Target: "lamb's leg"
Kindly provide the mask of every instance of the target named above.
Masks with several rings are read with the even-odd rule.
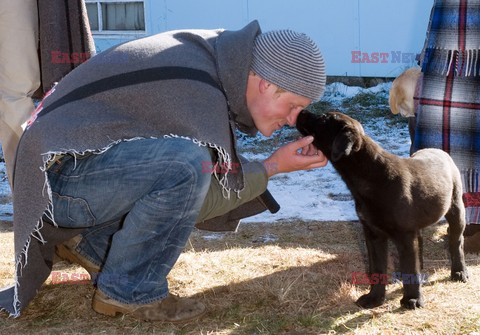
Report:
[[[371,230],[362,222],[364,230],[368,256],[370,279],[373,273],[380,277],[377,283],[370,285],[370,292],[360,297],[356,302],[357,305],[364,308],[371,308],[379,306],[383,304],[385,300],[386,277],[388,250],[388,241],[387,237],[376,234]]]
[[[466,282],[468,278],[468,273],[465,262],[464,253],[464,241],[463,232],[465,228],[465,210],[462,199],[461,191],[457,190],[454,194],[454,198],[452,202],[453,203],[450,209],[445,216],[449,225],[449,249],[451,260],[451,280]]]
[[[424,306],[424,301],[421,292],[421,285],[422,279],[420,273],[419,243],[418,231],[408,232],[400,234],[394,238],[399,254],[401,277],[403,282],[404,292],[403,297],[401,300],[401,305],[406,308],[413,309]]]

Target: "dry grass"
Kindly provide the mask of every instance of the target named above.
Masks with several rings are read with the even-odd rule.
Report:
[[[364,248],[358,223],[321,222],[315,223],[285,222],[275,224],[242,225],[238,233],[216,234],[220,239],[206,239],[210,233],[196,231],[169,278],[171,291],[184,296],[194,296],[206,302],[209,312],[201,320],[181,326],[136,320],[128,316],[112,318],[96,314],[90,307],[94,288],[90,285],[52,284],[49,280],[19,319],[7,319],[4,312],[0,320],[0,333],[17,334],[33,333],[40,334],[89,334],[93,333],[164,334],[468,334],[480,330],[480,256],[466,255],[472,279],[466,284],[449,281],[448,255],[445,250],[446,224],[440,224],[425,230],[425,272],[429,274],[429,282],[423,289],[427,303],[425,308],[413,311],[400,308],[401,288],[400,284],[388,285],[387,301],[383,306],[370,310],[361,310],[353,302],[368,290],[366,285],[355,286],[351,284],[351,272],[365,272]],[[2,262],[0,266],[0,284],[7,284],[12,275],[13,263],[9,262],[12,245],[12,233],[4,229],[0,236]],[[58,263],[53,270],[75,273],[83,271],[75,266]],[[264,237],[277,237],[277,241],[263,242]]]

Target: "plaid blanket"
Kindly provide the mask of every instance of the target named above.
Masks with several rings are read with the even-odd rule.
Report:
[[[432,9],[427,36],[421,59],[423,78],[415,97],[417,121],[414,144],[414,151],[429,147],[440,148],[450,154],[462,173],[464,192],[463,198],[466,208],[467,224],[480,224],[480,189],[479,185],[480,163],[480,25],[480,0],[436,0]]]
[[[435,0],[431,13],[430,20],[425,43],[421,57],[422,72],[427,73],[436,73],[447,76],[453,70],[457,76],[476,76],[480,75],[480,6],[480,0]]]

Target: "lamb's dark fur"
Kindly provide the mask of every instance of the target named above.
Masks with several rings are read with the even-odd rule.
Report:
[[[335,112],[317,115],[302,110],[297,120],[297,129],[304,135],[314,135],[313,144],[324,153],[341,176],[350,190],[355,201],[357,214],[364,228],[368,254],[370,274],[384,274],[387,270],[387,253],[388,239],[392,239],[398,249],[401,274],[420,275],[419,243],[420,229],[437,222],[445,215],[449,225],[449,249],[451,257],[451,279],[458,281],[466,281],[468,277],[464,259],[463,244],[463,233],[465,226],[465,211],[462,199],[462,189],[460,173],[450,156],[439,149],[426,149],[418,151],[410,158],[402,158],[389,153],[383,149],[364,133],[363,128],[359,122],[341,113]],[[420,283],[404,283],[404,294],[401,300],[402,306],[412,309],[423,306],[424,302],[420,289]],[[357,304],[365,308],[369,308],[381,305],[385,299],[385,283],[372,284],[370,292],[357,300]]]

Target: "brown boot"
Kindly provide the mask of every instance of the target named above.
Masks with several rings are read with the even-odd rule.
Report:
[[[67,261],[71,263],[77,264],[81,266],[90,273],[96,273],[100,272],[100,266],[97,265],[84,257],[75,250],[78,245],[82,239],[81,235],[78,235],[63,243],[56,246],[55,248],[57,256],[63,260]]]
[[[147,304],[124,304],[109,298],[103,293],[97,289],[93,298],[92,307],[96,312],[105,315],[114,316],[118,313],[131,315],[138,319],[149,321],[160,321],[178,323],[190,321],[200,317],[206,312],[206,308],[204,304],[194,299],[188,298],[182,298],[169,294],[165,299]]]
[[[465,253],[480,253],[480,232],[478,232],[470,236],[466,236],[464,239],[464,249]]]

